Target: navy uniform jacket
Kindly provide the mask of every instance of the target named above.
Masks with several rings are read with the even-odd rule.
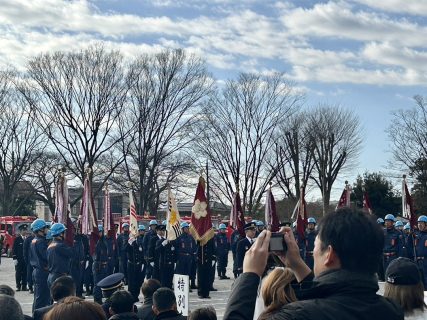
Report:
[[[177,239],[176,238],[175,245],[176,248],[178,259],[180,255],[188,255],[193,256],[197,251],[197,246],[196,242],[192,236],[186,233],[182,233]]]
[[[237,252],[237,245],[238,243],[241,239],[240,235],[238,230],[234,230],[231,236],[231,249],[234,256]]]
[[[123,259],[126,258],[128,242],[129,240],[129,233],[121,233],[117,238],[118,252],[118,256]]]
[[[236,252],[237,256],[238,270],[242,270],[243,268],[243,262],[246,251],[250,250],[249,249],[252,245],[249,241],[247,237],[244,237],[246,238],[240,240],[237,244],[237,247]],[[252,239],[252,242],[256,241],[254,240],[256,239]]]
[[[37,236],[32,240],[30,248],[30,263],[32,267],[41,270],[48,271],[47,251],[48,243],[44,236]]]
[[[68,246],[62,241],[57,240],[53,240],[51,244],[48,247],[47,251],[48,269],[50,273],[55,274],[70,274],[71,260],[74,255],[72,248]]]
[[[421,231],[417,231],[413,234],[413,238],[409,237],[408,240],[408,252],[411,258],[414,259],[414,252],[413,247],[415,243],[415,249],[417,258],[422,258],[427,259],[427,231],[419,232]]]
[[[98,241],[96,245],[95,250],[93,257],[94,264],[95,263],[100,263],[104,265],[106,265],[108,261],[108,245],[106,240],[104,236],[102,236]]]
[[[212,265],[212,261],[216,261],[216,252],[215,243],[213,239],[210,239],[204,246],[198,245],[198,253],[197,251],[198,264],[208,265],[210,268]]]
[[[172,266],[173,266],[176,260],[175,248],[174,243],[173,241],[169,241],[164,247],[162,244],[166,239],[165,238],[161,238],[156,241],[155,249],[156,253],[156,259],[158,259],[158,264],[160,268],[161,268],[167,265]]]
[[[73,247],[73,251],[74,255],[72,261],[71,261],[73,265],[77,267],[77,266],[84,265],[84,264],[86,257],[84,243],[84,239],[83,241],[84,236],[80,234],[75,234],[74,236]]]
[[[156,231],[150,229],[149,231],[145,233],[143,241],[144,252],[145,252],[146,258],[148,261],[149,256],[149,252],[150,242],[153,237],[157,237],[157,235]]]
[[[306,231],[305,234],[305,251],[311,255],[314,249],[314,245],[316,236],[317,236],[317,232],[314,230],[312,231]]]
[[[402,241],[400,237],[401,235],[399,231],[394,228],[386,229],[388,228],[384,229],[384,245],[383,252],[386,253],[394,253],[398,256],[400,255],[401,245],[401,241]]]
[[[230,249],[230,244],[225,233],[218,233],[215,237],[216,246],[217,254],[222,256],[227,255]]]
[[[30,249],[31,243],[34,238],[34,235],[32,234],[28,236],[27,236],[25,240],[24,239],[23,252],[24,258],[26,263],[29,263],[30,257],[29,258],[30,253]]]
[[[127,246],[127,256],[128,262],[132,263],[133,264],[143,264],[144,262],[144,253],[143,242],[144,236],[138,236],[134,242],[130,245]]]
[[[23,253],[24,240],[21,235],[20,235],[16,237],[13,244],[13,250],[12,248],[13,256],[13,260],[16,260],[20,262],[24,262],[24,251]]]
[[[114,267],[118,258],[118,250],[119,252],[117,240],[113,237],[105,237],[105,238],[107,245],[108,257],[109,263],[111,268],[115,268]],[[126,247],[126,251],[128,247],[128,245],[127,244]]]

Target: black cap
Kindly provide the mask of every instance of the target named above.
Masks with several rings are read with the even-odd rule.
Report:
[[[415,262],[407,258],[400,257],[392,261],[389,265],[386,271],[385,277],[387,282],[394,285],[415,285],[421,282],[421,278],[419,270]]]
[[[254,222],[249,222],[251,223],[246,223],[244,226],[244,230],[246,230],[255,229],[256,227],[256,223]]]
[[[97,286],[101,288],[102,291],[105,291],[114,290],[122,286],[123,286],[124,273],[115,273],[106,277],[97,283]]]
[[[28,225],[27,224],[23,224],[19,226],[18,229],[22,231],[23,230],[27,230],[28,229]]]
[[[164,225],[157,225],[156,228],[156,230],[163,231],[167,230],[166,229],[166,226]]]

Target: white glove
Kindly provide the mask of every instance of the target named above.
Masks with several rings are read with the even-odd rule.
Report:
[[[154,262],[150,262],[151,267],[154,267]]]
[[[162,243],[162,246],[166,246],[168,244],[168,240],[164,240]]]
[[[17,266],[18,264],[18,260],[13,260],[14,265]]]
[[[89,261],[86,261],[85,268],[86,269],[87,269],[89,265]]]
[[[214,261],[212,261],[212,266],[214,266],[216,262]]]
[[[141,267],[141,272],[145,271],[144,270],[145,265],[143,263]]]

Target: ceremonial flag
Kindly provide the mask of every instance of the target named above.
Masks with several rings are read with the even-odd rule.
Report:
[[[83,195],[82,199],[81,214],[81,233],[89,236],[90,248],[90,254],[93,255],[94,253],[96,244],[99,239],[98,228],[98,223],[96,215],[93,197],[92,193],[91,184],[89,179],[90,169],[88,169],[86,173],[86,177],[84,181]]]
[[[351,188],[347,181],[345,181],[345,187],[343,191],[339,201],[336,208],[337,209],[345,207],[350,207],[350,202]]]
[[[297,210],[298,214],[297,221],[297,225],[296,227],[298,235],[299,236],[301,240],[306,238],[305,237],[305,231],[307,223],[307,214],[305,196],[305,188],[303,185],[300,189],[300,198],[297,205]]]
[[[239,190],[237,189],[234,195],[233,203],[230,216],[230,224],[235,230],[237,229],[242,237],[246,237],[244,230],[245,221],[244,216],[243,210],[241,205],[241,201],[239,193]]]
[[[168,200],[167,223],[167,228],[166,226],[167,234],[167,239],[170,240],[174,240],[182,234],[182,230],[180,226],[180,215],[177,206],[175,198],[172,193],[169,187],[168,189]]]
[[[364,190],[363,197],[363,209],[367,211],[370,214],[372,214],[372,208],[369,198],[368,193],[365,191]]]
[[[417,224],[417,219],[414,210],[413,201],[408,189],[406,181],[406,175],[403,176],[402,185],[402,214],[405,218],[409,219],[409,221],[412,231],[414,228]]]
[[[275,232],[279,231],[279,221],[276,210],[276,205],[274,197],[271,191],[271,184],[270,187],[267,191],[266,201],[265,206],[265,222],[267,226],[268,226],[270,231]]]
[[[129,196],[130,212],[130,220],[129,218],[130,224],[130,236],[135,239],[136,239],[138,232],[138,225],[137,216],[136,207],[134,202],[132,188],[129,192]]]
[[[214,235],[214,231],[212,228],[211,214],[210,214],[205,193],[205,180],[201,176],[197,187],[192,209],[190,231],[196,241],[199,241],[202,246],[208,242]]]
[[[108,185],[106,182],[104,189],[104,211],[103,226],[107,233],[109,237],[116,239],[116,232],[112,213],[111,208],[111,203],[109,190]]]
[[[73,245],[74,237],[74,227],[69,215],[69,205],[68,201],[69,197],[68,192],[67,181],[64,172],[60,170],[55,188],[55,213],[53,219],[54,222],[58,223],[62,223],[67,229],[65,233],[65,237],[64,242],[71,246]]]

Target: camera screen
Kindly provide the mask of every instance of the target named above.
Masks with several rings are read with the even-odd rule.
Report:
[[[284,242],[283,235],[278,236],[280,237],[271,237],[270,240],[270,251],[284,251],[283,240]]]

